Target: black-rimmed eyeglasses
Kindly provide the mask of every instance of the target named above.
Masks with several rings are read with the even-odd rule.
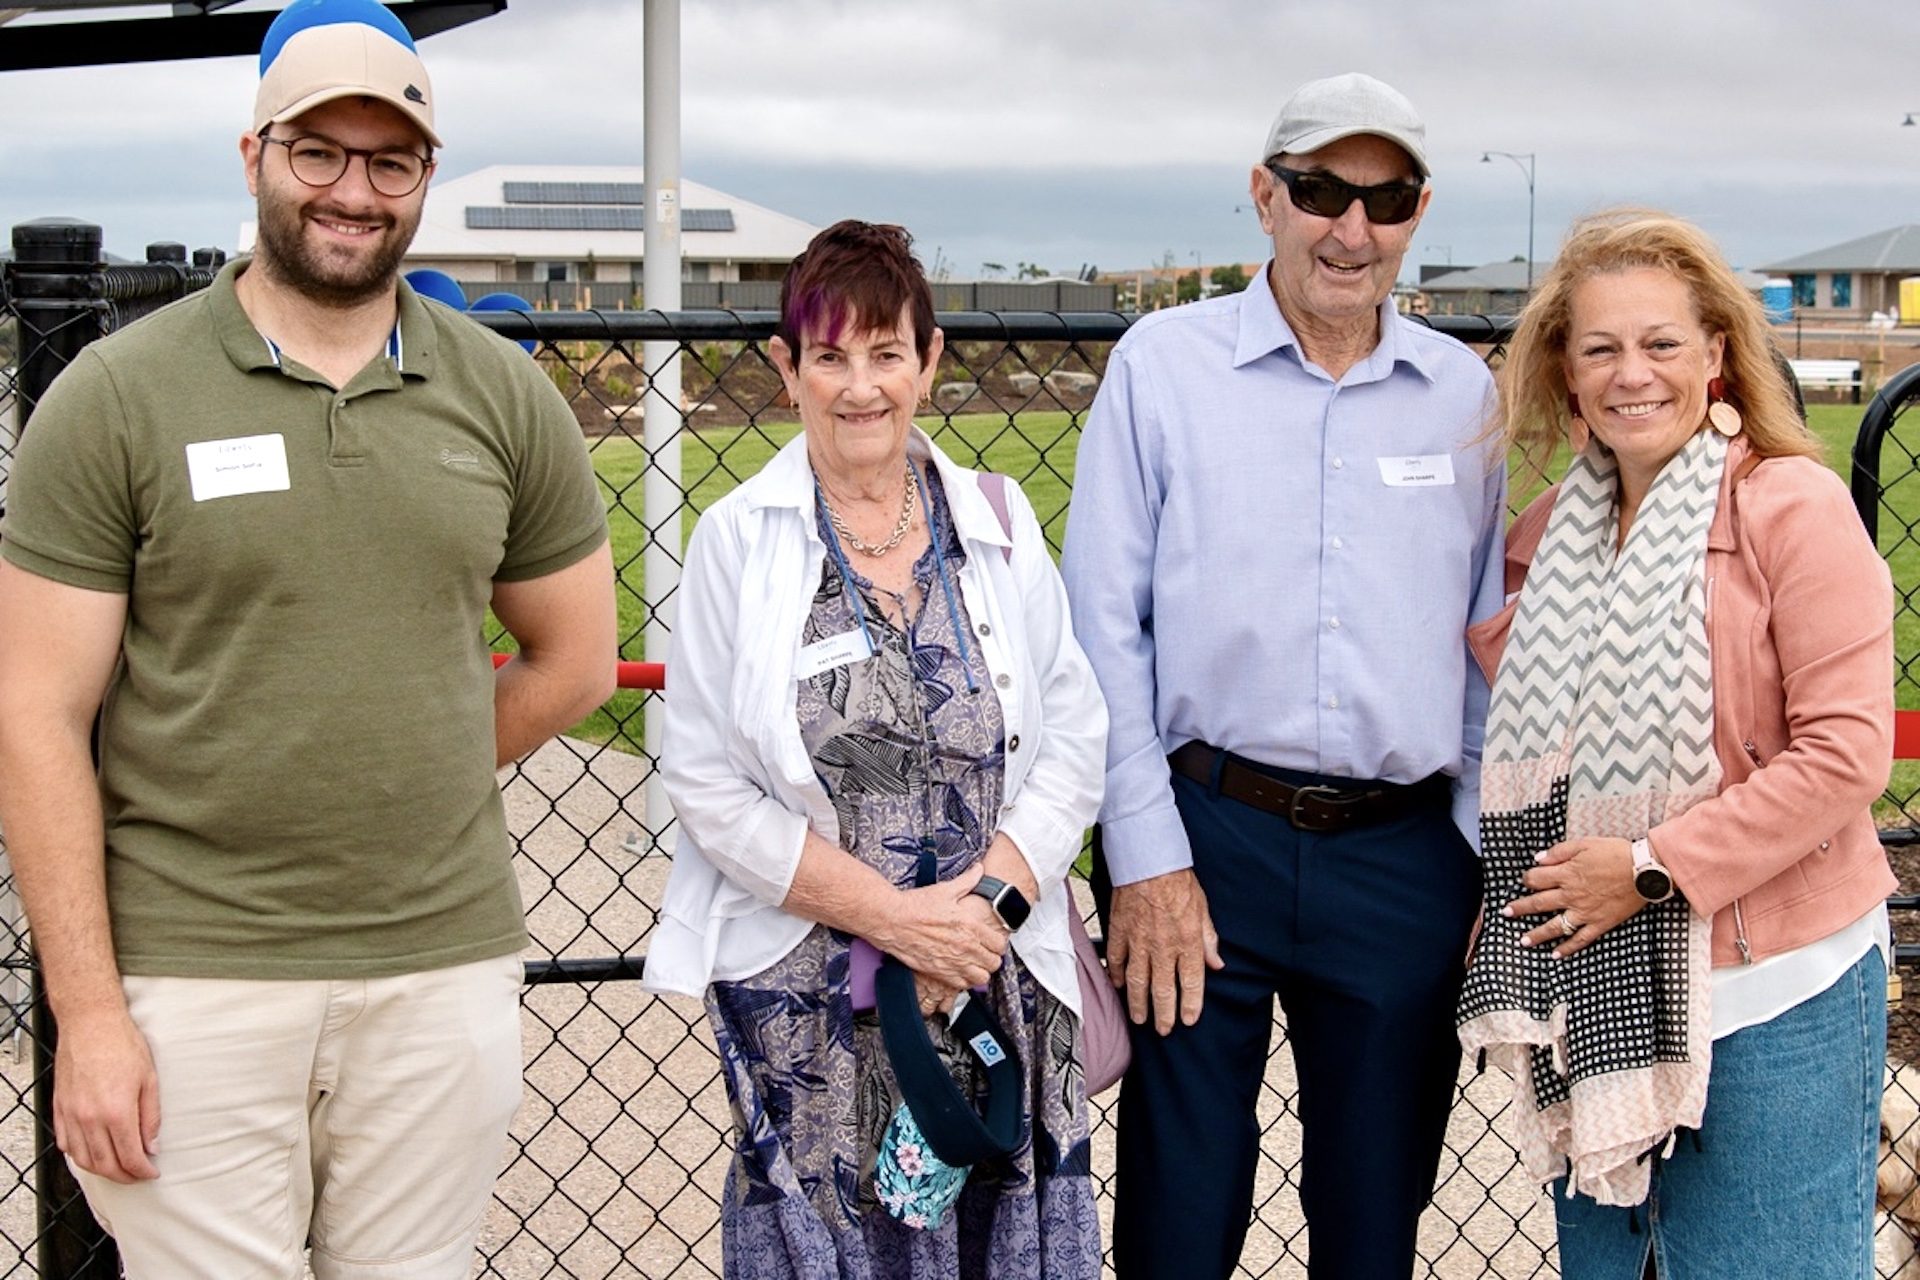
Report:
[[[327,188],[342,179],[352,158],[364,160],[369,182],[375,192],[391,199],[410,195],[419,188],[431,166],[430,158],[404,148],[370,150],[350,148],[320,135],[307,135],[286,139],[268,136],[263,132],[260,137],[263,142],[286,147],[292,174],[304,184],[316,188]]]
[[[1361,201],[1367,220],[1377,225],[1395,225],[1407,222],[1417,213],[1422,184],[1418,182],[1399,182],[1365,186],[1349,183],[1328,173],[1293,170],[1268,159],[1264,166],[1286,186],[1292,204],[1304,212],[1329,219],[1341,217],[1356,199]]]

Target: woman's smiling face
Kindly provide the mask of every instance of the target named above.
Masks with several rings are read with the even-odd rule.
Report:
[[[1686,282],[1658,268],[1637,267],[1590,276],[1573,289],[1563,376],[1589,429],[1614,453],[1624,471],[1651,479],[1705,423],[1709,380],[1720,375],[1725,336],[1704,330]]]
[[[905,309],[891,328],[860,333],[844,329],[831,341],[821,334],[809,334],[789,368],[788,385],[805,428],[816,467],[824,467],[833,475],[858,475],[895,459],[904,461],[912,416],[926,390],[939,355],[938,333],[924,367],[919,358],[910,314]]]

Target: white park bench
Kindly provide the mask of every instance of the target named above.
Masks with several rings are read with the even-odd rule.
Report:
[[[1788,364],[1803,393],[1815,390],[1845,391],[1849,393],[1850,404],[1860,404],[1862,389],[1862,364],[1858,359],[1789,359]]]

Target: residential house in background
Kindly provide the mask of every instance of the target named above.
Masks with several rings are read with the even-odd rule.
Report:
[[[1770,264],[1765,272],[1790,280],[1794,308],[1808,318],[1863,319],[1875,311],[1892,312],[1898,309],[1901,279],[1920,275],[1920,223],[1898,226]]]
[[[1437,315],[1515,315],[1523,308],[1528,296],[1529,264],[1522,258],[1468,268],[1422,267],[1422,280],[1418,288],[1428,296],[1426,313]],[[1552,262],[1533,263],[1531,278],[1536,283],[1544,276]]]
[[[647,192],[640,166],[493,165],[454,179],[436,179],[430,189],[419,229],[402,269],[434,268],[462,283],[471,301],[490,292],[512,292],[538,305],[611,309],[640,305],[644,255],[643,221]],[[703,184],[683,179],[680,190],[683,307],[776,308],[779,283],[788,265],[821,228]],[[242,248],[250,248],[255,228],[251,222],[242,227]]]
[[[1426,296],[1425,315],[1518,315],[1528,300],[1528,263],[1522,258],[1470,268],[1450,268],[1424,264],[1421,268],[1422,280],[1412,292]],[[1759,294],[1768,274],[1735,268],[1735,274],[1750,291]],[[1552,260],[1535,262],[1532,266],[1531,281],[1537,286],[1552,266]],[[1416,298],[1409,309],[1423,311]]]

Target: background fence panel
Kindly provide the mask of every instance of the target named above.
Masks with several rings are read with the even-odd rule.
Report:
[[[534,946],[523,1003],[528,1089],[481,1245],[486,1276],[649,1277],[719,1275],[719,1192],[729,1157],[729,1112],[704,1015],[697,1002],[647,997],[636,983],[669,865],[661,816],[647,813],[643,726],[659,693],[624,688],[581,727],[502,775]],[[759,467],[799,429],[765,351],[772,314],[600,312],[486,316],[484,322],[511,337],[535,340],[534,358],[568,400],[588,440],[607,501],[619,581],[621,657],[639,660],[643,623],[641,560],[650,540],[679,549],[699,512]],[[948,345],[936,388],[935,440],[962,463],[999,469],[1021,480],[1056,550],[1064,534],[1077,438],[1110,349],[1129,319],[1109,313],[943,313]],[[1551,1211],[1500,1130],[1510,1086],[1466,1066],[1436,1192],[1420,1236],[1420,1277],[1555,1276]],[[35,1174],[55,1166],[34,1085],[46,1079],[45,1033],[22,1021],[26,987],[0,991],[13,1018],[0,1048],[0,1274],[60,1277],[110,1273],[110,1250],[96,1249],[72,1203],[41,1206]],[[109,272],[95,263],[69,264],[67,285],[36,283],[30,262],[10,269],[0,329],[0,486],[4,483],[25,368],[71,324],[95,337],[209,277],[211,265],[173,261]],[[1278,1019],[1259,1117],[1265,1131],[1254,1222],[1240,1271],[1251,1276],[1304,1277],[1307,1242],[1298,1197],[1298,1107],[1283,1023]],[[642,398],[650,378],[641,343],[669,338],[684,381],[677,505],[670,512],[643,509],[643,480],[655,462],[642,442]],[[1908,591],[1920,582],[1920,546],[1906,533],[1920,506],[1899,496],[1920,486],[1920,440],[1867,467],[1901,517],[1901,538],[1881,536]],[[32,971],[16,907],[0,896],[0,980]],[[1434,321],[1496,358],[1506,322],[1464,316]],[[1095,1173],[1111,1177],[1113,1093],[1096,1104]],[[1891,1223],[1882,1226],[1883,1274],[1893,1276],[1909,1236]],[[1902,1004],[1895,1011],[1895,1053],[1920,1040],[1920,1020]],[[1901,655],[1912,659],[1920,618],[1903,600]],[[35,301],[70,303],[58,324]],[[1904,403],[1890,414],[1886,438],[1897,442]],[[1907,1120],[1896,1134],[1920,1143],[1920,1121]],[[1901,1152],[1888,1167],[1910,1174],[1913,1156]]]

